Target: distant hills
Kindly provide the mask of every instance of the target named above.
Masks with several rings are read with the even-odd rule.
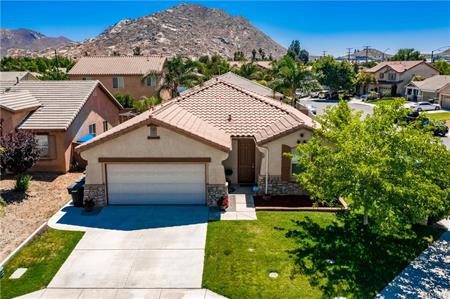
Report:
[[[42,51],[51,48],[59,47],[67,45],[72,41],[64,37],[48,37],[41,33],[32,30],[26,29],[0,29],[0,40],[1,48],[0,55],[3,56],[7,54],[9,49],[19,49],[27,51]]]
[[[242,51],[246,57],[251,58],[253,48],[258,51],[261,47],[267,58],[270,54],[275,59],[286,53],[286,49],[277,43],[264,33],[255,27],[246,19],[240,16],[232,16],[219,9],[213,9],[198,5],[182,4],[163,11],[135,19],[124,19],[110,27],[96,37],[79,43],[67,43],[67,39],[62,38],[60,46],[56,43],[52,45],[61,54],[73,57],[78,57],[88,55],[132,55],[135,48],[139,48],[142,55],[156,54],[166,54],[173,55],[178,54],[196,57],[217,54],[231,58],[236,51]],[[15,44],[10,41],[7,48],[23,48],[8,51],[9,55],[18,56],[26,53],[31,50],[42,55],[51,55],[54,50],[44,50],[45,47],[37,47],[34,42]]]

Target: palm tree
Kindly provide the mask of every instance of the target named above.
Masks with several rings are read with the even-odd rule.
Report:
[[[168,61],[166,65],[167,69],[164,77],[164,81],[159,91],[160,95],[163,90],[169,91],[172,98],[179,95],[178,91],[178,87],[183,86],[187,87],[191,87],[204,81],[203,75],[199,71],[199,62],[195,62],[189,59],[180,56],[176,56]]]
[[[296,102],[296,90],[299,88],[304,87],[306,88],[308,84],[308,79],[309,73],[306,69],[305,66],[298,62],[289,55],[286,55],[278,61],[274,63],[273,69],[274,69],[274,79],[271,84],[274,89],[278,91],[282,92],[291,97],[293,106]]]

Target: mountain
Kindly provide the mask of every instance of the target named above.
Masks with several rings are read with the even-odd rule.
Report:
[[[364,57],[365,59],[366,55],[371,60],[379,61],[380,60],[386,59],[392,56],[393,55],[386,54],[379,50],[371,48],[370,47],[367,51],[367,55],[365,49],[363,50],[355,50],[355,52],[351,54],[353,60],[354,59],[358,57]]]
[[[59,53],[67,56],[78,57],[88,55],[132,55],[135,48],[139,47],[141,54],[146,55],[155,54],[182,55],[194,57],[217,54],[232,58],[235,51],[242,51],[246,57],[251,57],[252,50],[262,48],[267,56],[271,55],[276,58],[284,54],[286,50],[244,18],[239,16],[232,16],[219,9],[213,9],[202,6],[189,4],[182,4],[163,11],[135,19],[125,19],[108,28],[98,36],[80,43],[72,44],[58,48]]]
[[[58,37],[48,37],[41,33],[32,30],[26,29],[6,29],[0,28],[0,41],[1,47],[0,56],[6,55],[10,49],[17,49],[33,51],[41,51],[50,48],[60,47],[71,43],[70,40],[62,36]]]

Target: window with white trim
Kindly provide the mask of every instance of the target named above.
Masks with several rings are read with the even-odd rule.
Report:
[[[90,124],[89,127],[89,134],[94,135],[92,136],[96,136],[96,124],[94,123],[95,124]]]
[[[389,73],[389,80],[393,81],[396,80],[396,74],[394,73]]]
[[[103,121],[103,132],[106,132],[108,129],[108,123],[105,119],[105,121]]]
[[[146,85],[150,87],[154,87],[156,86],[157,78],[155,75],[150,75],[146,77]]]
[[[147,137],[152,138],[157,138],[159,137],[158,134],[157,126],[152,125],[150,126],[149,127],[149,136]]]
[[[291,156],[291,175],[297,174],[303,171],[302,170],[302,169],[298,163],[298,157],[299,153],[297,147],[295,147],[291,149],[292,158]]]
[[[48,157],[49,155],[49,136],[45,134],[39,134],[34,136],[37,142],[37,149],[38,147],[40,157]]]
[[[113,85],[113,88],[119,89],[120,88],[124,88],[124,78],[122,77],[113,77],[112,81]]]
[[[379,73],[379,79],[384,79],[384,73]]]

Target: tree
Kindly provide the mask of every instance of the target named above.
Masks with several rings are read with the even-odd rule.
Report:
[[[257,52],[256,49],[253,49],[252,52],[252,61],[255,61],[256,60],[256,56]]]
[[[133,108],[133,104],[134,100],[129,94],[124,94],[119,92],[115,94],[114,95],[117,101],[121,104],[123,108]]]
[[[332,56],[327,56],[315,62],[313,66],[313,70],[318,81],[321,84],[328,87],[332,93],[336,93],[341,90],[349,91],[353,89],[356,75],[353,68],[352,64],[347,61],[339,62],[335,60]]]
[[[39,79],[44,80],[69,80],[68,74],[57,69],[52,69],[54,70],[49,70],[45,72],[42,76],[39,77]]]
[[[191,87],[203,81],[204,77],[200,72],[201,65],[197,62],[191,60],[180,56],[177,56],[167,61],[166,68],[167,66],[167,71],[165,74],[164,81],[160,89],[160,93],[164,90],[168,90],[173,98],[178,96],[178,87],[182,86]]]
[[[260,55],[262,61],[263,59],[263,62],[266,58],[264,50],[261,48],[259,48],[258,52]]]
[[[305,65],[309,60],[309,52],[304,49],[301,49],[300,42],[297,40],[293,40],[295,41],[292,41],[288,49],[287,54],[298,61],[300,61],[304,63]]]
[[[235,53],[234,51],[233,60],[236,61],[245,61],[245,56],[243,52],[241,51],[236,51]]]
[[[211,78],[216,75],[220,75],[225,73],[229,71],[230,70],[230,66],[227,60],[219,55],[213,55],[212,57],[205,62],[200,65],[197,64],[197,68],[199,72],[203,75],[206,80]]]
[[[273,89],[283,92],[292,98],[293,102],[294,106],[295,104],[296,91],[297,89],[305,86],[309,73],[304,66],[288,55],[284,55],[279,61],[275,62],[273,67],[274,71],[274,80],[272,83]]]
[[[296,175],[298,182],[307,189],[315,200],[320,200],[330,203],[339,197],[347,199],[351,207],[350,213],[361,215],[366,226],[370,223],[372,228],[381,232],[399,232],[431,215],[448,215],[450,210],[450,153],[439,138],[433,136],[432,132],[420,125],[421,121],[407,123],[404,119],[408,112],[401,101],[395,101],[390,105],[375,107],[373,115],[369,115],[362,119],[360,113],[353,112],[345,101],[341,101],[337,107],[329,109],[324,115],[317,118],[320,125],[307,143],[298,145],[298,152],[295,156],[302,171]]]
[[[161,103],[161,99],[156,97],[145,97],[145,96],[141,98],[141,99],[133,101],[133,107],[136,111],[140,113],[145,111],[152,107],[153,107]]]
[[[391,57],[390,60],[395,61],[406,61],[421,60],[425,59],[418,50],[416,50],[412,48],[402,48],[404,49],[399,49],[396,54]]]
[[[362,92],[362,94],[368,93],[367,92],[367,87],[369,84],[376,83],[377,81],[375,77],[371,74],[366,72],[359,72],[356,77],[356,89]]]
[[[0,170],[3,172],[7,170],[17,175],[16,187],[21,180],[22,182],[23,173],[32,167],[36,163],[39,158],[40,153],[37,142],[34,135],[28,131],[18,130],[7,134],[0,138],[0,148],[2,148],[0,159]]]
[[[141,54],[141,48],[138,46],[136,46],[133,50],[133,55],[136,56],[140,56]]]
[[[450,75],[450,67],[449,63],[448,63],[444,60],[438,60],[433,63],[433,66],[438,70],[441,75]]]

